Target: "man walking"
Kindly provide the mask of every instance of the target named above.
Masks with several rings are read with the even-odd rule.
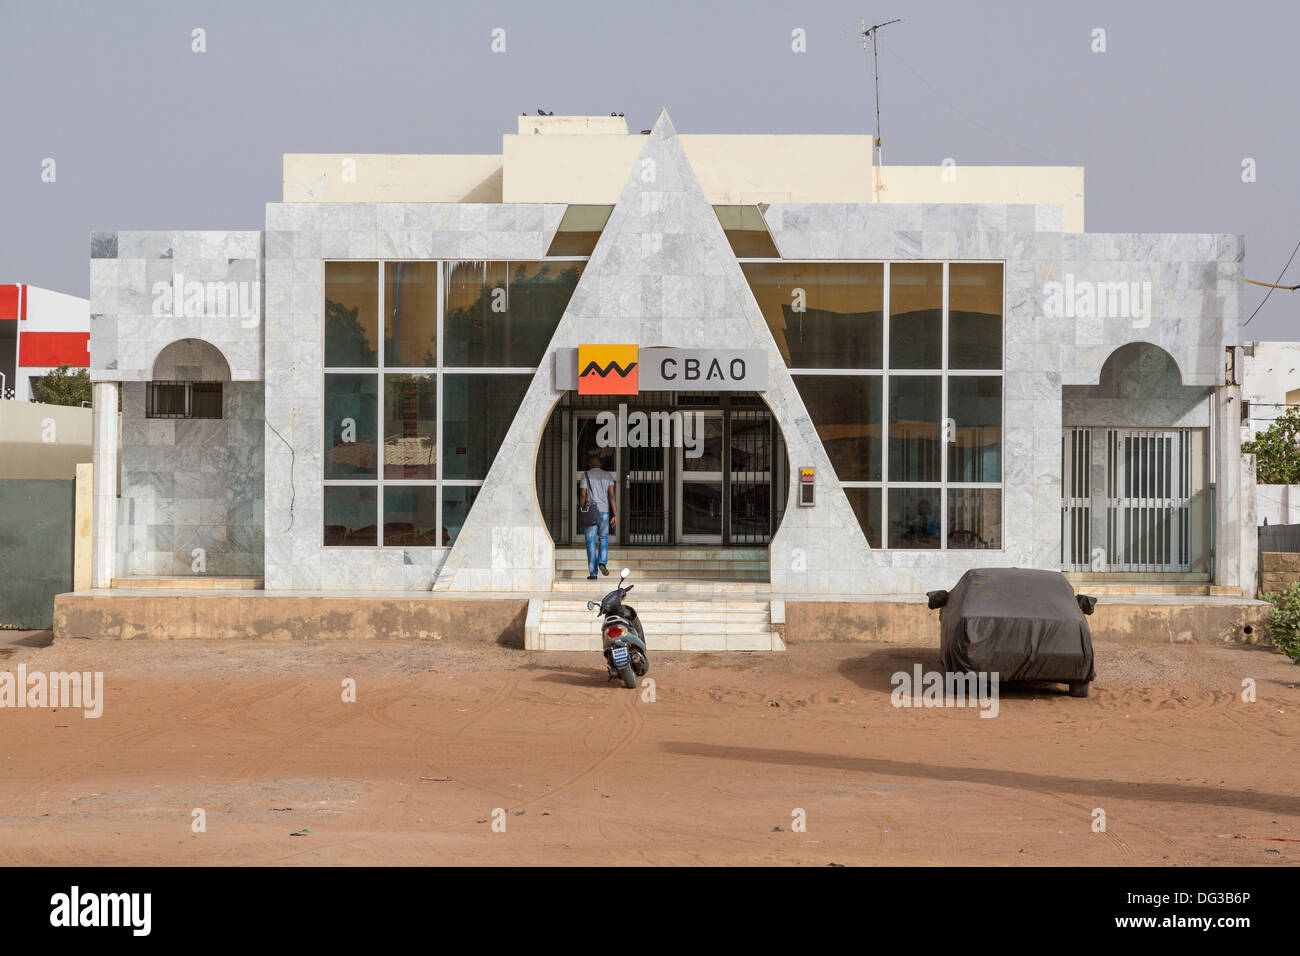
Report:
[[[614,490],[615,477],[602,468],[600,454],[592,453],[588,460],[588,470],[583,473],[579,488],[579,508],[584,508],[589,502],[594,505],[599,514],[599,522],[584,527],[586,549],[589,573],[588,580],[597,580],[597,567],[602,574],[608,575],[607,563],[608,557],[608,538],[610,528],[617,520]]]

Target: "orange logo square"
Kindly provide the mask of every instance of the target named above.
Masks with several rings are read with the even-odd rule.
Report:
[[[639,389],[638,345],[580,345],[578,349],[578,394],[599,395],[636,395]]]

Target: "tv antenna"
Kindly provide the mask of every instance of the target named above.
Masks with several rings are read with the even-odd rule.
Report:
[[[902,22],[901,17],[866,27],[865,18],[861,18],[861,26],[858,32],[862,39],[864,52],[868,49],[868,38],[873,59],[876,125],[873,146],[873,172],[875,201],[879,202],[881,167],[883,167],[883,150],[881,132],[877,35],[879,31],[886,26]]]

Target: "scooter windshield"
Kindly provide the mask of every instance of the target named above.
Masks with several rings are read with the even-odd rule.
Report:
[[[621,589],[616,589],[605,596],[602,601],[600,607],[600,611],[603,615],[618,611],[622,604],[623,593]]]

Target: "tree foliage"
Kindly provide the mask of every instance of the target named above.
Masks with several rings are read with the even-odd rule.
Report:
[[[1300,484],[1300,407],[1292,406],[1265,431],[1249,442],[1243,443],[1242,451],[1256,455],[1257,479],[1260,484]]]
[[[89,403],[92,399],[92,385],[87,368],[73,369],[65,364],[51,371],[33,382],[33,396],[36,401],[47,404],[79,407],[84,403]]]

